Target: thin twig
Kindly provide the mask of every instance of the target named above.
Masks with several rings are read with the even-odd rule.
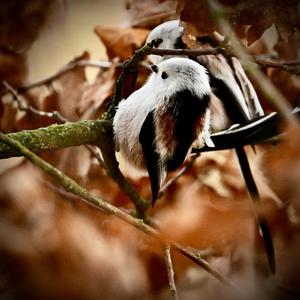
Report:
[[[66,65],[54,74],[44,79],[31,83],[21,85],[16,88],[18,93],[22,93],[28,90],[44,85],[48,84],[60,78],[64,74],[73,70],[79,67],[92,67],[106,69],[110,68],[114,64],[117,68],[121,68],[124,64],[120,62],[114,63],[110,61],[98,60],[100,61],[86,60],[82,60],[73,62]],[[202,49],[167,49],[153,48],[149,50],[149,54],[162,55],[160,56],[169,55],[189,55],[193,56],[208,55],[215,55],[226,52],[226,55],[232,56],[229,50],[222,47],[217,47],[204,50]],[[291,73],[299,75],[299,68],[300,62],[299,60],[289,61],[282,61],[266,60],[258,56],[252,56],[253,61],[262,66],[269,68],[278,68]],[[148,69],[149,65],[145,63],[138,64],[143,67]],[[225,39],[222,44],[228,42]]]
[[[3,81],[3,84],[9,93],[13,96],[13,100],[16,101],[19,110],[22,111],[28,112],[38,116],[47,117],[51,118],[60,123],[64,123],[68,121],[68,120],[61,115],[58,111],[54,111],[48,112],[39,110],[28,104],[27,103],[18,93],[14,88],[5,81]]]
[[[164,246],[166,242],[161,236],[159,232],[148,225],[138,218],[136,218],[128,214],[98,197],[90,193],[75,181],[39,157],[16,140],[0,132],[0,139],[5,143],[11,147],[14,148],[35,165],[45,172],[53,177],[58,183],[62,185],[67,192],[70,192],[78,196],[104,212],[115,216],[145,233],[153,237]],[[205,260],[199,257],[183,246],[175,242],[167,242],[175,249],[205,269],[209,273],[222,282],[230,285],[234,287],[231,281],[222,275],[216,270]]]
[[[91,67],[102,68],[106,69],[111,67],[113,63],[108,61],[98,61],[84,60],[80,60],[78,61],[69,63],[63,67],[58,71],[54,74],[44,79],[31,83],[18,86],[17,89],[18,92],[21,93],[27,90],[47,84],[51,83],[53,81],[58,79],[63,75],[68,72],[72,71],[74,69],[81,67]],[[116,63],[117,68],[122,66],[122,64],[120,63]]]
[[[159,198],[165,193],[168,188],[172,185],[183,175],[192,167],[195,161],[200,154],[201,153],[192,153],[186,164],[169,180],[163,185],[159,192],[158,197]]]
[[[191,56],[210,55],[216,55],[222,53],[224,53],[224,49],[220,47],[214,47],[216,48],[200,49],[169,49],[153,48],[149,50],[149,54],[164,56],[167,55],[182,55]]]
[[[170,246],[169,245],[165,245],[163,248],[163,250],[165,261],[168,277],[170,294],[172,299],[175,300],[179,300],[177,293],[176,284],[175,285],[174,274],[173,266],[172,262],[170,250]]]
[[[282,70],[291,73],[291,74],[300,75],[300,61],[282,61],[266,60],[259,58],[255,58],[254,56],[254,61],[258,64],[264,67],[271,68],[281,69]]]
[[[122,68],[122,72],[118,78],[115,86],[114,95],[109,107],[107,111],[102,114],[101,118],[108,120],[112,120],[115,114],[118,104],[121,100],[122,96],[122,90],[124,86],[125,80],[128,74],[131,73],[136,74],[135,79],[137,76],[137,67],[140,62],[144,57],[145,55],[150,53],[150,51],[154,46],[158,46],[162,41],[161,39],[157,39],[152,41],[141,48],[135,51],[134,55],[128,60],[124,62]],[[130,83],[133,87],[134,82]]]
[[[28,112],[38,116],[46,116],[52,119],[61,123],[65,123],[69,121],[69,120],[62,116],[58,111],[54,111],[48,112],[39,110],[28,104],[18,93],[12,86],[7,83],[7,82],[3,81],[3,83],[6,88],[8,92],[12,94],[13,98],[17,103],[19,110],[22,111]],[[85,145],[85,146],[90,152],[98,161],[100,165],[101,166],[105,168],[105,165],[103,160],[100,155],[96,150],[95,147],[89,145]]]
[[[154,48],[148,51],[151,54],[163,56],[167,55],[178,56],[183,55],[190,56],[213,55],[224,54],[227,56],[235,56],[230,47],[225,47],[222,42],[222,46],[213,48],[205,49],[166,49]],[[248,56],[248,59],[244,59],[244,61],[249,62],[253,62],[264,67],[271,68],[276,68],[293,74],[300,75],[300,61],[279,61],[267,60],[263,59],[258,56]],[[230,36],[234,35],[232,32]]]
[[[106,169],[106,167],[102,157],[101,158],[101,154],[98,152],[96,147],[89,145],[85,145],[85,147],[89,150],[93,157],[95,157],[102,168]]]

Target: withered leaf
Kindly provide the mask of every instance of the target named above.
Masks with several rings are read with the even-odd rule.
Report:
[[[211,33],[217,30],[216,24],[212,18],[206,3],[206,1],[179,0],[177,6],[177,12],[180,16],[180,20],[190,23],[185,26],[188,26],[188,32],[194,35],[200,36]]]
[[[240,0],[235,8],[237,12],[239,12],[238,24],[249,25],[250,26],[247,32],[247,39],[249,45],[261,37],[265,30],[269,28],[271,25],[275,24],[280,40],[287,42],[288,38],[294,31],[295,27],[300,27],[300,13],[297,7],[299,3],[297,0],[280,1],[276,0],[268,0],[263,2],[263,6],[261,1],[257,0],[252,1]]]
[[[126,6],[128,19],[127,21],[131,27],[140,27],[152,29],[154,27],[166,21],[178,18],[176,11],[176,0],[126,0]]]
[[[124,28],[104,26],[96,26],[94,30],[104,44],[106,48],[108,58],[111,59],[118,57],[123,61],[126,59],[131,57],[135,50],[141,47],[144,43],[148,35],[149,31],[145,29],[131,28]]]

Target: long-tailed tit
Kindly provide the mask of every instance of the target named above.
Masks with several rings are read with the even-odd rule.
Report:
[[[186,58],[171,58],[151,67],[153,72],[143,86],[132,94],[126,99],[120,102],[113,121],[114,134],[116,146],[125,158],[136,167],[148,170],[152,191],[152,203],[155,203],[159,190],[167,172],[178,168],[183,162],[194,141],[200,137],[205,144],[210,144],[209,131],[210,114],[209,105],[211,93],[208,76],[205,68],[196,62]]]
[[[227,124],[242,123],[260,116],[265,115],[254,88],[244,71],[238,59],[234,57],[227,57],[220,54],[218,55],[203,55],[195,57],[190,57],[208,69],[210,77],[210,82],[215,98],[211,103],[216,105],[217,101],[220,100],[225,110],[227,120]],[[187,48],[182,40],[184,30],[178,20],[173,20],[161,24],[152,30],[147,38],[147,42],[160,38],[164,41],[159,46],[159,48],[166,49],[170,49]],[[201,37],[196,40],[200,49],[218,46],[222,39],[217,33],[214,35]],[[149,55],[149,59],[152,63],[156,64],[171,57],[168,56]],[[219,113],[214,114],[214,109],[212,109],[212,122],[218,123],[220,118],[225,118]]]
[[[210,83],[213,93],[210,104],[211,120],[210,128],[214,129],[215,125],[221,120],[227,119],[227,125],[239,123],[244,124],[265,114],[254,89],[251,83],[247,77],[238,59],[219,54],[217,55],[203,55],[190,58],[208,69],[210,79]],[[166,49],[186,48],[182,40],[184,30],[177,19],[162,24],[153,29],[147,38],[147,42],[160,38],[164,41],[158,47]],[[242,146],[235,149],[246,184],[252,199],[254,200],[259,198],[259,193],[250,168],[246,153]],[[263,237],[269,264],[272,272],[275,272],[275,261],[273,245],[269,229],[266,222],[262,217],[257,218]],[[216,32],[217,39],[212,36],[206,36],[198,38],[197,42],[200,49],[204,49],[207,47],[214,47],[218,46],[221,40]],[[167,61],[171,56],[159,57],[161,56],[150,55],[149,58],[154,64],[160,61]],[[226,122],[222,121],[220,127]],[[220,109],[220,102],[223,109]],[[215,107],[219,108],[218,112]],[[217,130],[223,128],[216,128]]]

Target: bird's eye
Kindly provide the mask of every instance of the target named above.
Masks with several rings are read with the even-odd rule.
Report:
[[[164,79],[168,78],[168,74],[166,72],[162,72],[161,77],[163,79]]]
[[[157,65],[151,65],[151,68],[153,72],[157,73],[158,72],[158,68]]]

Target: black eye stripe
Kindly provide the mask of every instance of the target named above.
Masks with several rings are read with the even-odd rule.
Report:
[[[161,75],[161,78],[164,79],[168,78],[168,74],[167,73],[163,71]]]

